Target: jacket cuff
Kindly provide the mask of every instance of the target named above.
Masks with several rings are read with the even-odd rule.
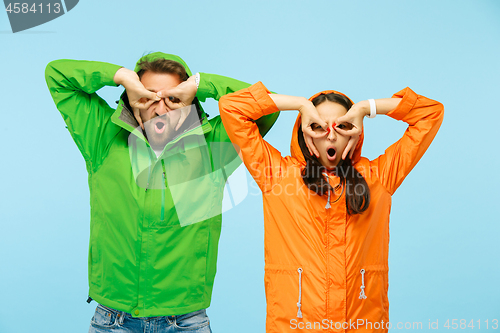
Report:
[[[418,98],[418,95],[408,87],[391,96],[394,98],[402,98],[402,99],[396,108],[387,113],[386,115],[394,119],[399,120],[404,120],[405,116],[412,110]]]
[[[257,119],[262,116],[272,114],[279,111],[278,107],[276,105],[272,99],[269,95],[271,92],[265,87],[263,83],[259,81],[253,85],[248,88],[250,93],[258,105],[260,110],[260,115],[253,115],[253,119]]]
[[[196,97],[201,100],[203,101],[213,96],[215,94],[214,93],[211,89],[211,85],[208,84],[209,78],[210,80],[209,74],[203,73],[199,73],[200,75],[200,82],[196,93]]]
[[[114,82],[114,77],[116,73],[119,69],[123,67],[118,65],[107,63],[100,72],[101,72],[101,79],[103,84],[107,86],[116,86],[114,87],[120,86]]]

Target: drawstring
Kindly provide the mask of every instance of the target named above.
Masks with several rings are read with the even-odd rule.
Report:
[[[332,189],[328,188],[328,196],[327,203],[325,207],[325,209],[327,209],[331,208],[330,200],[331,190]],[[328,174],[326,173],[322,173],[326,178],[326,179],[328,183]]]
[[[328,189],[328,196],[327,203],[325,207],[325,209],[327,209],[331,208],[330,199],[331,189]]]
[[[327,209],[331,208],[330,197],[331,199],[331,191],[336,191],[341,185],[340,183],[332,189],[331,184],[328,190],[328,195],[327,204],[325,205],[325,209]],[[344,187],[342,187],[342,191],[338,199],[335,200],[334,203],[338,201],[342,196],[344,192]],[[329,178],[327,173],[325,172],[321,174],[326,177],[326,178],[327,183]]]
[[[298,318],[302,318],[301,303],[301,276],[303,271],[302,268],[298,268],[299,278],[299,299],[297,304],[298,308],[297,316]]]
[[[364,278],[365,270],[363,269],[361,269],[360,272],[362,276],[362,284],[360,288],[361,290],[359,297],[359,299],[365,299],[368,297],[365,294],[365,285]]]

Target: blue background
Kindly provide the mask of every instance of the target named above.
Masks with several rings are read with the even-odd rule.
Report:
[[[439,331],[449,331],[442,326],[447,319],[482,320],[481,329],[485,330],[485,320],[500,319],[499,216],[498,129],[500,86],[500,2],[496,1],[193,1],[109,1],[83,0],[70,12],[41,26],[13,35],[5,12],[0,13],[1,66],[0,94],[2,103],[0,184],[0,261],[0,332],[86,332],[96,304],[87,305],[87,262],[90,206],[85,164],[52,101],[44,80],[44,68],[52,59],[65,58],[106,61],[131,68],[142,54],[157,50],[182,56],[193,70],[230,76],[251,83],[263,81],[270,90],[308,97],[321,90],[336,88],[356,100],[388,97],[406,86],[445,105],[445,121],[429,150],[393,197],[390,254],[390,322],[422,322],[425,329],[430,321],[439,320]],[[212,304],[208,311],[214,332],[264,332],[265,313],[262,200],[252,180],[246,200],[225,214]],[[363,153],[373,159],[403,134],[406,125],[382,116],[365,121],[366,138]],[[287,156],[295,112],[284,112],[266,139]],[[123,89],[107,87],[99,92],[112,106]],[[207,102],[204,109],[212,116],[218,114],[217,103]]]

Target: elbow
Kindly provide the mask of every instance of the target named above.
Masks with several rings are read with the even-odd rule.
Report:
[[[54,72],[54,67],[53,65],[54,61],[48,63],[45,69],[45,71],[44,73],[46,81],[51,77],[53,72]]]
[[[238,102],[233,98],[233,92],[232,94],[228,94],[221,97],[218,102],[219,106],[219,111],[221,115],[224,114],[228,114],[233,112],[230,111],[234,111],[236,103]]]
[[[225,95],[221,97],[218,102],[219,106],[219,111],[221,116],[227,112],[227,106],[229,105],[229,101],[228,100],[227,95]]]
[[[63,61],[61,60],[55,60],[48,63],[45,69],[45,78],[47,82],[56,75],[59,71],[58,69],[60,64]]]
[[[444,118],[444,105],[438,101],[434,107],[433,111],[429,116],[428,118],[433,125],[431,126],[437,129],[439,129],[440,128]]]
[[[442,121],[444,117],[444,105],[441,103],[437,101],[432,101],[431,99],[432,103],[427,104],[428,109],[426,118],[435,120],[441,122],[443,122]]]
[[[438,119],[439,123],[443,123],[442,122],[444,118],[444,105],[442,103],[438,102],[437,104],[436,111],[436,118]]]

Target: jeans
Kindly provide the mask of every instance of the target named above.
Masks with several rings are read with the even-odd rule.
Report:
[[[153,333],[175,333],[179,332],[200,333],[211,333],[208,316],[205,309],[181,315],[173,316],[147,317],[143,318],[139,317],[134,318],[130,314],[112,309],[99,304],[91,321],[89,333],[115,333],[130,332]]]

